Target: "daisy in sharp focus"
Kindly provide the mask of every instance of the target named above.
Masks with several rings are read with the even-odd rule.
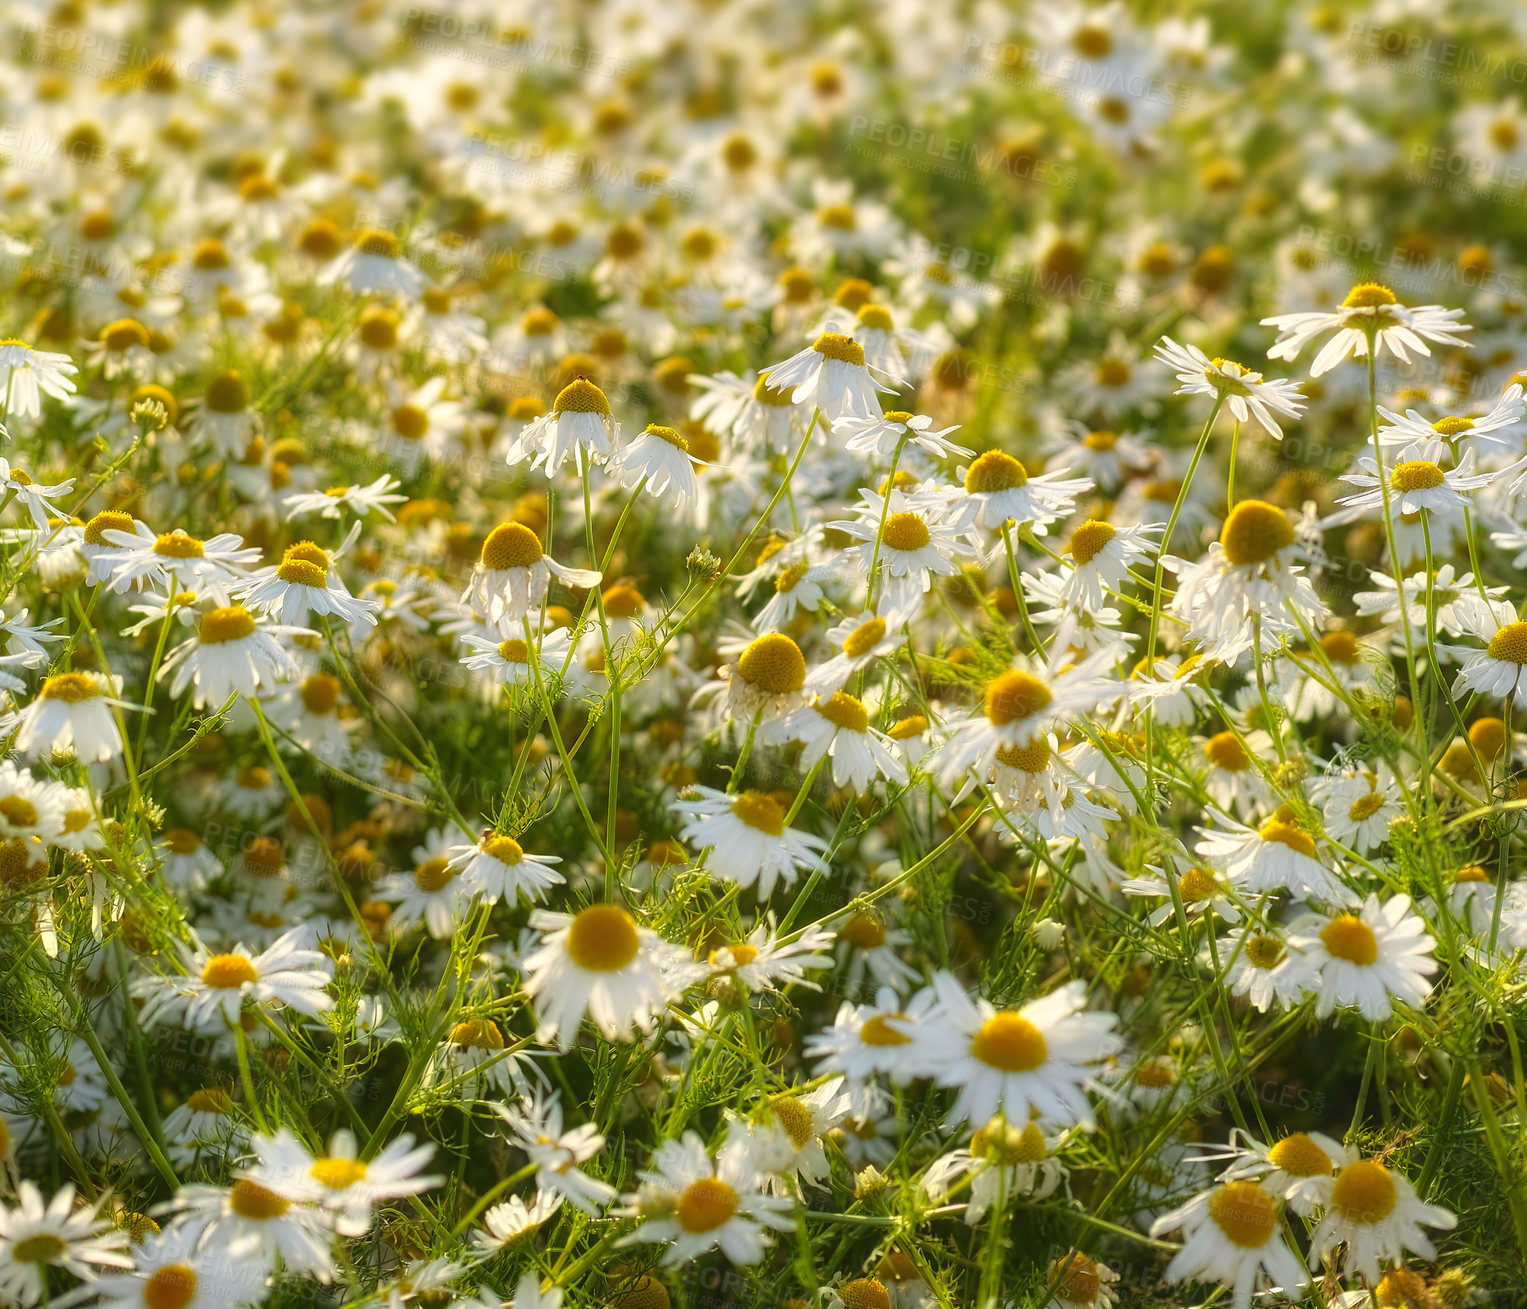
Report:
[[[1165,1271],[1168,1281],[1217,1282],[1231,1290],[1234,1309],[1248,1309],[1263,1273],[1271,1285],[1293,1293],[1307,1281],[1303,1265],[1288,1243],[1278,1198],[1253,1180],[1225,1181],[1157,1219],[1150,1228],[1153,1238],[1181,1228],[1187,1239]]]
[[[623,1242],[665,1242],[664,1264],[682,1263],[718,1246],[733,1264],[744,1266],[760,1262],[772,1241],[768,1231],[789,1231],[794,1225],[791,1198],[766,1194],[763,1175],[756,1167],[744,1136],[733,1134],[713,1162],[700,1137],[691,1131],[680,1140],[666,1140],[657,1147],[637,1193],[627,1197],[630,1214],[644,1220]]]
[[[1032,1116],[1043,1126],[1092,1126],[1093,1113],[1085,1091],[1100,1063],[1123,1048],[1116,1032],[1117,1014],[1085,1011],[1087,989],[1077,980],[1015,1010],[998,1010],[985,1000],[973,1000],[951,973],[936,972],[930,988],[938,999],[937,1018],[920,1026],[915,1037],[937,1085],[959,1090],[946,1122],[985,1122],[1000,1113],[1007,1121],[1027,1123]]]
[[[829,522],[828,527],[844,533],[855,542],[841,553],[844,563],[866,578],[872,590],[880,582],[886,604],[899,608],[912,608],[931,589],[933,576],[955,576],[960,570],[954,558],[973,554],[972,548],[962,540],[960,523],[948,517],[939,503],[891,487],[886,498],[865,487],[854,507],[854,518]]]
[[[771,389],[789,392],[794,405],[814,405],[830,423],[846,416],[880,420],[882,412],[876,392],[891,392],[900,379],[866,364],[864,348],[851,337],[829,329],[821,333],[812,344],[784,361],[770,366],[766,371]]]
[[[1265,380],[1261,374],[1225,358],[1211,359],[1194,345],[1178,343],[1169,337],[1163,337],[1155,349],[1156,357],[1176,372],[1180,385],[1175,395],[1204,395],[1224,399],[1225,406],[1239,423],[1254,417],[1270,437],[1281,440],[1283,433],[1276,416],[1295,420],[1302,413],[1306,402],[1296,383],[1286,380]]]
[[[956,425],[934,431],[932,417],[895,410],[873,417],[850,415],[833,420],[831,431],[834,437],[842,438],[842,447],[851,453],[887,460],[906,445],[915,446],[937,460],[955,454],[969,457],[973,451],[941,438],[959,429]]]
[[[186,967],[185,976],[161,976],[147,989],[141,1017],[145,1026],[167,1019],[197,1030],[221,1030],[224,1025],[238,1022],[246,998],[262,1005],[275,1001],[308,1015],[328,1010],[333,1003],[326,991],[333,979],[333,964],[321,951],[305,948],[301,943],[309,939],[308,928],[299,926],[288,931],[257,956],[240,944],[227,953],[212,953],[204,946],[181,950]]]
[[[866,611],[845,618],[825,632],[826,640],[840,652],[810,670],[806,678],[806,689],[821,695],[830,695],[845,685],[854,674],[870,666],[876,659],[893,657],[905,646],[907,639],[905,628],[911,613],[905,609],[896,609],[883,602],[873,611]]]
[[[1300,1003],[1307,993],[1305,974],[1289,951],[1284,937],[1250,927],[1231,931],[1218,941],[1215,954],[1205,949],[1200,956],[1200,963],[1207,969],[1214,970],[1216,953],[1224,975],[1226,987],[1232,995],[1245,996],[1258,1011],[1266,1013],[1276,999],[1281,1008],[1291,1008]]]
[[[1403,306],[1389,287],[1370,282],[1354,286],[1336,310],[1280,314],[1261,320],[1262,325],[1277,327],[1280,336],[1268,352],[1269,358],[1293,361],[1306,345],[1329,332],[1332,338],[1319,350],[1311,366],[1311,377],[1320,377],[1349,356],[1362,360],[1387,348],[1403,363],[1409,363],[1411,350],[1428,357],[1431,352],[1426,342],[1465,347],[1469,343],[1459,334],[1472,329],[1461,321],[1462,309],[1444,309],[1441,305]]]
[[[168,592],[190,591],[208,595],[219,604],[226,604],[230,589],[243,580],[245,566],[259,561],[260,549],[243,545],[243,538],[233,533],[221,533],[203,540],[179,530],[157,534],[141,521],[134,521],[131,531],[108,528],[101,533],[112,549],[103,553],[98,561],[113,590],[141,589],[146,583]]]
[[[256,1163],[240,1172],[240,1176],[289,1201],[314,1205],[327,1214],[339,1235],[363,1236],[371,1229],[374,1208],[382,1201],[421,1193],[439,1184],[440,1178],[420,1174],[436,1153],[433,1143],[415,1148],[413,1135],[402,1133],[369,1159],[359,1159],[355,1137],[347,1130],[337,1131],[330,1140],[327,1155],[313,1156],[290,1131],[282,1127],[273,1136],[255,1135],[250,1140]]]
[[[486,635],[470,632],[461,634],[459,639],[469,652],[459,660],[465,667],[490,675],[493,684],[508,687],[535,686],[538,680],[553,698],[573,691],[573,676],[563,677],[570,660],[571,641],[567,628],[557,628],[542,634],[537,645],[533,646],[522,635],[514,634],[498,639],[493,628],[485,628]],[[498,632],[515,627],[514,620],[506,615],[501,620]]]
[[[673,428],[653,423],[617,450],[606,462],[606,471],[613,480],[624,487],[640,489],[674,511],[684,514],[699,495],[695,458],[691,454],[688,440]]]
[[[529,459],[533,469],[544,465],[547,476],[555,475],[569,457],[573,457],[576,471],[581,475],[587,465],[604,463],[615,451],[620,427],[614,422],[608,398],[600,388],[586,379],[578,378],[568,383],[558,394],[550,411],[528,424],[506,452],[506,462],[512,466]]]
[[[1288,948],[1298,956],[1297,966],[1319,979],[1316,1015],[1324,1018],[1339,1006],[1356,1008],[1371,1022],[1387,1021],[1393,1014],[1393,998],[1417,1009],[1423,1006],[1432,986],[1424,979],[1436,971],[1435,943],[1419,917],[1411,911],[1410,896],[1400,894],[1382,904],[1376,894],[1370,894],[1358,912],[1343,912],[1291,934]]]
[[[767,739],[781,743],[800,742],[804,746],[798,765],[810,771],[823,757],[832,759],[831,776],[835,786],[848,786],[861,795],[870,789],[878,775],[899,786],[908,781],[907,768],[894,751],[891,739],[870,724],[868,711],[858,698],[840,689],[795,709],[768,725]]]
[[[1308,1217],[1329,1203],[1337,1170],[1356,1159],[1357,1153],[1321,1132],[1292,1132],[1268,1146],[1236,1128],[1232,1128],[1228,1147],[1207,1149],[1200,1157],[1203,1162],[1224,1162],[1229,1165],[1219,1174],[1219,1181],[1254,1180],[1287,1203],[1291,1210],[1302,1217]]]
[[[38,483],[23,469],[0,456],[0,494],[16,500],[31,517],[39,533],[49,532],[53,522],[59,516],[67,516],[66,510],[52,502],[66,495],[73,489],[76,479],[70,478],[56,484]]]
[[[771,991],[796,984],[810,990],[821,990],[820,985],[807,977],[808,971],[826,971],[834,966],[833,957],[818,952],[832,945],[834,933],[818,928],[809,928],[789,939],[780,940],[771,916],[755,925],[743,940],[716,945],[709,952],[707,960],[712,975],[734,979],[750,992]]]
[[[479,561],[461,598],[463,603],[472,603],[487,611],[493,621],[522,619],[545,599],[552,575],[567,586],[585,588],[597,585],[601,579],[600,572],[557,564],[543,549],[540,536],[521,522],[509,521],[496,526],[484,540]]]
[[[823,839],[785,825],[786,808],[765,792],[749,790],[732,795],[697,785],[698,799],[676,801],[672,807],[687,820],[679,835],[706,854],[706,870],[721,879],[744,887],[756,885],[760,901],[771,896],[778,881],[792,887],[801,869],[825,870],[820,854],[828,843]]]
[[[254,571],[240,587],[241,602],[288,625],[303,624],[310,615],[334,615],[348,625],[376,625],[375,613],[381,606],[374,600],[352,596],[335,566],[336,557],[343,550],[330,552],[310,541],[302,541],[286,547],[280,564]],[[346,539],[346,546],[355,538],[353,532]]]
[[[1071,513],[1076,498],[1093,490],[1091,478],[1066,478],[1066,469],[1031,476],[1022,462],[1001,450],[991,449],[981,454],[959,474],[965,494],[954,502],[953,517],[965,530],[977,524],[996,531],[1008,522],[1032,528],[1037,535],[1044,535],[1048,524]]]
[[[1400,414],[1381,405],[1376,410],[1385,421],[1379,428],[1379,441],[1386,445],[1398,445],[1442,439],[1454,448],[1492,455],[1520,453],[1521,447],[1520,433],[1513,439],[1504,435],[1520,423],[1527,408],[1521,382],[1512,382],[1485,414],[1450,415],[1431,422],[1413,407]]]
[[[18,712],[13,746],[22,756],[36,757],[72,751],[83,763],[102,763],[123,753],[123,742],[115,710],[134,707],[117,697],[116,687],[101,674],[88,671],[69,671],[46,678],[34,699]]]
[[[1396,461],[1387,471],[1391,512],[1395,515],[1424,513],[1445,518],[1460,517],[1471,504],[1469,493],[1485,487],[1503,474],[1492,472],[1472,473],[1473,456],[1467,454],[1461,465],[1444,469],[1442,465],[1450,459],[1445,444],[1433,438],[1414,442],[1400,450]],[[1358,459],[1354,471],[1343,475],[1342,480],[1359,489],[1337,500],[1340,510],[1323,521],[1327,524],[1355,521],[1382,508],[1385,498],[1374,459],[1366,454]]]
[[[516,838],[487,829],[477,843],[452,845],[446,852],[450,865],[459,875],[463,888],[470,894],[478,896],[487,904],[504,900],[512,907],[522,897],[531,901],[542,901],[553,886],[564,884],[565,878],[552,866],[563,861],[558,856],[529,854]]]
[[[1065,574],[1061,594],[1062,603],[1074,608],[1095,610],[1104,607],[1109,592],[1117,592],[1123,587],[1132,564],[1153,554],[1158,544],[1150,539],[1161,530],[1153,524],[1118,527],[1104,520],[1089,517],[1075,529],[1063,553],[1069,557],[1072,566]]]
[[[1519,701],[1527,699],[1527,621],[1519,621],[1513,607],[1506,601],[1469,607],[1460,615],[1464,634],[1487,642],[1483,651],[1468,647],[1453,647],[1452,652],[1461,665],[1453,687],[1455,696],[1466,690],[1499,699],[1513,697]]]
[[[170,695],[178,698],[188,686],[194,687],[193,708],[220,707],[235,693],[246,698],[290,675],[296,664],[279,637],[312,634],[306,629],[263,623],[241,603],[206,611],[198,621],[196,636],[174,648],[165,658],[159,672],[159,680],[171,676]]]
[[[669,944],[618,905],[594,904],[572,915],[534,909],[529,924],[543,933],[540,945],[523,960],[524,989],[536,1004],[538,1040],[553,1042],[561,1050],[571,1049],[585,1013],[609,1040],[630,1040],[635,1031],[648,1031],[663,1010],[704,967],[693,964],[685,951]]]

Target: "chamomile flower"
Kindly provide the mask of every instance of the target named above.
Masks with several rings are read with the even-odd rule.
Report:
[[[293,658],[279,638],[303,633],[306,629],[264,624],[241,603],[206,611],[198,620],[196,636],[178,646],[166,656],[158,677],[171,677],[170,694],[177,698],[189,687],[193,687],[193,707],[220,706],[235,694],[248,698],[261,689],[268,689],[295,669]]]
[[[1387,349],[1402,362],[1409,362],[1412,351],[1429,357],[1428,342],[1465,347],[1469,343],[1459,334],[1472,329],[1460,321],[1464,311],[1435,305],[1408,307],[1400,303],[1392,289],[1372,281],[1354,286],[1337,309],[1276,315],[1262,320],[1263,325],[1277,328],[1280,336],[1268,352],[1269,358],[1293,361],[1310,342],[1328,333],[1335,333],[1318,352],[1311,366],[1311,377],[1320,377],[1348,357],[1363,359]]]
[[[40,417],[40,397],[44,394],[61,400],[75,393],[76,385],[72,379],[77,369],[68,354],[38,350],[15,338],[0,339],[0,414],[33,418]]]
[[[686,819],[679,835],[706,854],[706,869],[718,878],[744,887],[756,885],[760,901],[768,899],[778,882],[789,888],[803,869],[818,870],[826,868],[819,853],[828,845],[823,839],[787,826],[785,807],[766,793],[748,790],[732,796],[706,787],[696,787],[697,799],[676,801],[673,808]]]
[[[522,897],[531,901],[543,901],[552,887],[563,884],[565,879],[553,866],[562,862],[560,856],[531,854],[513,837],[487,829],[477,843],[453,845],[446,853],[451,866],[459,875],[463,889],[469,894],[479,896],[488,904],[505,900],[512,906]]]
[[[524,959],[525,991],[537,1005],[537,1039],[554,1042],[560,1050],[571,1048],[585,1013],[609,1040],[630,1040],[634,1031],[649,1031],[666,1004],[680,993],[694,971],[685,954],[636,921],[619,905],[594,904],[574,914],[532,910],[530,925],[542,932],[541,944]]]
[[[882,412],[876,392],[890,392],[896,377],[867,365],[864,348],[851,337],[829,329],[821,333],[812,344],[784,361],[767,368],[768,385],[772,389],[789,393],[793,404],[813,404],[829,423],[848,416],[879,421]]]
[[[484,541],[479,562],[461,599],[487,610],[492,621],[519,620],[544,601],[552,576],[566,585],[585,588],[597,585],[602,578],[599,572],[559,564],[544,552],[538,533],[521,522],[509,521],[500,524],[490,532]]]
[[[326,990],[333,978],[332,966],[325,955],[304,945],[310,934],[304,926],[287,932],[257,956],[241,944],[224,953],[213,953],[203,946],[183,951],[186,968],[185,977],[161,977],[148,989],[142,1017],[146,1025],[165,1019],[199,1030],[215,1029],[219,1016],[225,1024],[237,1023],[246,999],[261,1005],[276,1002],[308,1015],[329,1009],[333,1003]]]
[[[686,438],[673,428],[653,423],[615,452],[605,465],[610,477],[622,486],[637,488],[678,512],[685,513],[698,496],[696,466]]]
[[[511,466],[530,459],[532,469],[543,466],[548,477],[555,475],[570,456],[580,476],[587,465],[604,463],[615,451],[619,429],[612,417],[609,401],[603,391],[587,379],[579,378],[568,383],[558,394],[550,411],[528,424],[506,453],[506,460]]]
[[[404,256],[401,242],[392,232],[369,226],[358,232],[352,244],[320,272],[317,281],[322,286],[342,284],[355,294],[365,295],[382,292],[408,300],[417,300],[424,286],[424,277]]]
[[[408,497],[398,492],[401,481],[390,474],[382,474],[366,485],[339,485],[320,492],[296,492],[288,494],[284,500],[284,513],[289,520],[315,513],[325,519],[339,519],[343,511],[348,511],[361,520],[373,514],[388,522],[395,521],[391,506],[405,502]]]
[[[807,1093],[785,1095],[769,1100],[749,1142],[754,1158],[767,1174],[766,1188],[777,1194],[798,1195],[803,1187],[824,1185],[830,1172],[823,1139],[844,1120],[852,1107],[849,1098],[842,1093],[843,1079],[833,1078]]]
[[[664,1140],[653,1153],[651,1167],[644,1172],[641,1188],[627,1199],[631,1212],[644,1220],[626,1241],[667,1243],[662,1262],[677,1265],[718,1247],[732,1263],[744,1266],[760,1262],[772,1241],[769,1231],[787,1231],[795,1224],[788,1212],[794,1202],[785,1197],[769,1195],[744,1138],[733,1135],[713,1161],[699,1136],[687,1131],[681,1140]]]
[[[0,493],[14,500],[28,513],[39,532],[49,532],[52,519],[64,511],[53,502],[69,494],[75,485],[75,479],[70,478],[55,484],[39,483],[23,469],[0,456]]]
[[[1229,1165],[1219,1175],[1221,1181],[1256,1180],[1268,1191],[1285,1201],[1293,1212],[1307,1218],[1329,1203],[1337,1171],[1357,1158],[1356,1152],[1320,1132],[1291,1132],[1268,1146],[1236,1128],[1231,1131],[1229,1147],[1207,1151],[1202,1157],[1207,1162],[1225,1162]]]
[[[333,615],[348,625],[376,625],[375,611],[380,607],[376,601],[351,595],[335,565],[335,555],[309,540],[286,547],[280,564],[257,570],[240,587],[240,602],[289,626],[303,623],[311,616]]]
[[[933,418],[894,409],[878,416],[850,415],[834,420],[831,428],[834,437],[842,439],[843,448],[852,453],[887,460],[900,448],[912,445],[938,460],[953,454],[969,456],[972,451],[944,439],[949,433],[958,430],[957,425],[933,431]]]
[[[177,1226],[149,1238],[134,1254],[131,1271],[101,1277],[93,1286],[101,1305],[116,1309],[164,1309],[169,1304],[181,1309],[226,1309],[231,1305],[254,1305],[265,1296],[265,1273],[257,1259],[233,1257],[224,1247],[198,1246],[198,1232],[189,1226]]]
[[[781,939],[770,918],[758,923],[743,940],[719,944],[709,951],[708,962],[712,974],[735,979],[750,991],[771,991],[796,984],[810,990],[821,990],[819,984],[810,980],[806,973],[830,969],[834,962],[831,956],[818,953],[832,944],[833,932],[811,927],[791,939]]]
[[[1436,441],[1439,436],[1452,446],[1481,454],[1520,453],[1522,438],[1511,439],[1503,434],[1517,427],[1527,409],[1521,382],[1512,382],[1485,414],[1450,415],[1431,422],[1415,409],[1408,409],[1402,414],[1378,405],[1378,413],[1386,420],[1379,428],[1379,439],[1383,444],[1403,445]]]
[[[1499,475],[1495,473],[1470,473],[1471,458],[1467,456],[1463,465],[1443,469],[1448,453],[1446,446],[1434,438],[1411,443],[1398,453],[1397,460],[1388,470],[1390,511],[1396,515],[1424,513],[1454,517],[1470,505],[1469,493],[1487,485]],[[1385,498],[1374,460],[1367,455],[1358,459],[1355,471],[1343,475],[1342,480],[1360,489],[1337,500],[1344,511],[1326,521],[1351,521],[1381,508]]]
[[[1460,615],[1465,634],[1487,642],[1483,651],[1462,647],[1453,650],[1461,666],[1454,683],[1454,695],[1466,690],[1499,699],[1512,698],[1519,700],[1527,697],[1527,622],[1517,620],[1514,609],[1507,603],[1501,602],[1488,606],[1470,607]]]
[[[557,628],[542,635],[534,647],[522,635],[511,635],[498,640],[492,629],[486,629],[489,634],[463,633],[459,639],[470,652],[461,658],[461,663],[469,668],[489,674],[495,684],[512,687],[543,685],[552,697],[571,689],[563,683],[563,671],[568,663],[571,642],[567,628]],[[504,626],[512,626],[513,620],[506,615],[501,621]]]
[[[1064,552],[1073,566],[1065,573],[1061,596],[1063,604],[1078,609],[1094,610],[1104,607],[1109,592],[1117,592],[1124,586],[1131,566],[1154,552],[1157,543],[1150,539],[1159,531],[1153,523],[1118,527],[1104,520],[1089,517],[1074,530]]]
[[[870,724],[868,712],[859,698],[840,690],[817,698],[774,721],[766,730],[768,739],[780,742],[800,741],[804,747],[800,760],[801,768],[811,770],[823,757],[832,759],[831,777],[835,786],[849,786],[858,793],[869,791],[878,775],[893,784],[904,785],[909,777],[905,765],[894,752],[892,740]]]
[[[1298,967],[1319,978],[1316,1016],[1327,1017],[1339,1006],[1356,1008],[1371,1022],[1387,1021],[1392,1015],[1394,999],[1419,1009],[1432,989],[1426,978],[1436,971],[1435,943],[1419,917],[1412,912],[1410,897],[1400,894],[1383,903],[1372,893],[1357,912],[1343,912],[1318,921],[1291,935],[1288,948],[1298,955]]]
[[[955,502],[955,518],[966,527],[977,524],[996,531],[1008,522],[1033,528],[1040,536],[1049,524],[1071,512],[1077,496],[1087,493],[1094,486],[1089,478],[1067,478],[1064,470],[1031,476],[1021,461],[1001,450],[991,449],[978,456],[960,475],[966,495]]]
[[[294,1272],[310,1274],[325,1282],[333,1278],[333,1264],[329,1249],[330,1235],[320,1210],[293,1202],[247,1178],[239,1178],[227,1187],[199,1185],[183,1186],[166,1208],[208,1250],[223,1250],[231,1260],[247,1260],[273,1271],[279,1261]]]
[[[1151,1226],[1152,1237],[1180,1229],[1187,1235],[1185,1243],[1166,1268],[1168,1281],[1216,1281],[1231,1290],[1234,1309],[1248,1309],[1263,1274],[1271,1285],[1293,1293],[1307,1281],[1301,1262],[1288,1243],[1277,1197],[1254,1180],[1225,1181],[1157,1219]]]
[[[494,1106],[495,1110],[509,1129],[512,1141],[537,1166],[536,1181],[541,1191],[555,1194],[589,1215],[596,1215],[617,1193],[614,1187],[588,1175],[579,1166],[599,1156],[606,1140],[591,1122],[564,1132],[561,1104],[555,1096],[523,1099],[517,1106]]]
[[[1336,1270],[1363,1274],[1370,1287],[1378,1281],[1381,1266],[1402,1259],[1407,1249],[1432,1260],[1437,1254],[1423,1227],[1451,1230],[1457,1223],[1452,1211],[1422,1202],[1409,1179],[1374,1159],[1357,1159],[1342,1165],[1332,1186],[1326,1211],[1311,1236],[1310,1267],[1315,1268],[1323,1261]],[[1336,1254],[1343,1243],[1347,1249]]]
[[[14,1207],[0,1201],[0,1296],[29,1309],[48,1296],[48,1271],[54,1268],[83,1280],[91,1278],[95,1268],[131,1268],[133,1260],[126,1252],[127,1235],[98,1217],[98,1205],[76,1206],[73,1185],[64,1185],[46,1204],[35,1183],[23,1179],[16,1190]]]
[[[877,990],[873,1003],[860,1005],[846,1002],[839,1007],[832,1026],[808,1035],[805,1042],[805,1056],[816,1063],[816,1074],[842,1074],[854,1103],[854,1112],[863,1116],[874,1096],[867,1094],[869,1082],[881,1075],[901,1086],[932,1071],[918,1038],[924,1027],[936,1019],[937,996],[926,988],[904,1002],[889,985]]]
[[[1281,889],[1301,898],[1307,896],[1333,903],[1345,904],[1354,898],[1335,873],[1317,858],[1317,842],[1287,806],[1281,806],[1256,829],[1224,818],[1221,826],[1200,828],[1196,853],[1208,862],[1220,866],[1233,883],[1254,895]]]
[[[1180,344],[1169,337],[1163,337],[1155,349],[1156,356],[1176,373],[1180,385],[1175,394],[1208,396],[1223,400],[1227,409],[1237,421],[1243,423],[1254,417],[1269,436],[1279,440],[1284,436],[1277,417],[1292,419],[1300,417],[1306,403],[1296,384],[1287,380],[1270,380],[1234,361],[1221,358],[1211,359],[1193,344]]]
[[[84,763],[102,763],[123,753],[123,743],[116,711],[130,706],[116,695],[116,688],[101,674],[88,671],[70,671],[46,677],[35,698],[17,714],[14,748],[24,756],[35,757],[72,752]]]
[[[840,652],[810,670],[806,678],[806,688],[821,695],[831,695],[845,685],[854,674],[871,665],[876,659],[892,657],[906,645],[905,625],[910,615],[909,610],[892,608],[883,603],[876,609],[845,618],[827,631],[826,638]]]
[[[885,497],[863,488],[853,518],[828,524],[854,540],[842,556],[873,587],[882,582],[886,602],[894,607],[912,607],[931,589],[933,576],[953,576],[960,570],[955,557],[971,555],[972,549],[962,541],[960,524],[944,515],[939,505],[893,487]]]

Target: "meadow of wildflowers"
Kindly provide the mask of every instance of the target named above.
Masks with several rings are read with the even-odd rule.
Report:
[[[0,37],[0,1305],[17,1309],[1164,1309],[1194,1305],[1420,1309],[1527,1305],[1527,405],[1527,7],[1513,0],[952,0],[353,0],[3,0]]]

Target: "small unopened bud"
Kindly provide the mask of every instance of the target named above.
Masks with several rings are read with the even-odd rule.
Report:
[[[162,430],[169,424],[169,412],[162,402],[151,397],[136,401],[131,407],[130,416],[144,434]]]

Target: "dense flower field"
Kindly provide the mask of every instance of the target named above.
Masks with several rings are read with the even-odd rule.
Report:
[[[1527,9],[1510,0],[1348,3],[642,0],[7,2],[0,26],[0,1305],[31,1309],[965,1309],[1300,1304],[1395,1309],[1527,1304],[1527,841],[1527,401]]]

